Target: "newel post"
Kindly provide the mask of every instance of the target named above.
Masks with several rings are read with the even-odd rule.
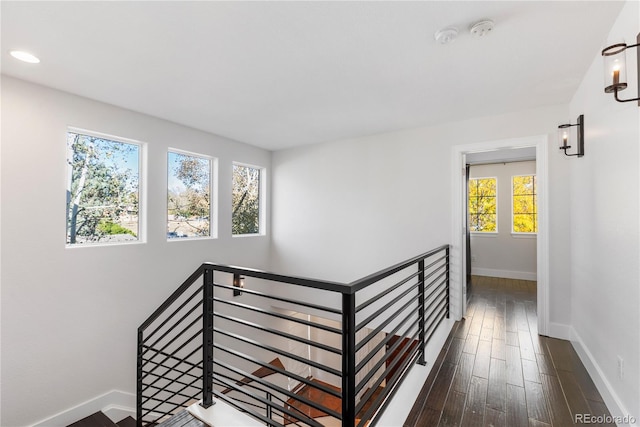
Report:
[[[356,311],[355,302],[355,293],[351,294],[342,293],[342,298],[342,427],[354,427],[356,416],[355,408],[356,386],[355,382],[356,378],[355,367],[356,367],[355,358]]]
[[[203,369],[202,402],[201,406],[207,408],[213,405],[213,336],[214,334],[213,329],[214,325],[213,302],[214,293],[213,278],[214,274],[212,269],[204,269],[203,297],[203,334],[202,338],[203,348]]]
[[[418,268],[419,272],[418,277],[418,290],[419,296],[418,300],[419,326],[419,335],[420,355],[417,363],[421,365],[426,365],[425,354],[425,280],[425,263],[423,258],[418,264]]]

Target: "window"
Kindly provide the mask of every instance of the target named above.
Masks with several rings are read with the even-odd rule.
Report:
[[[475,178],[469,180],[469,196],[468,205],[470,230],[473,232],[497,232],[497,178]]]
[[[233,164],[232,210],[232,235],[261,234],[261,181],[262,169],[249,166]]]
[[[210,158],[191,154],[169,151],[168,156],[167,229],[167,239],[202,237],[211,237],[211,180],[212,162]]]
[[[536,175],[525,175],[523,176],[514,176],[512,179],[512,200],[513,226],[512,231],[515,233],[537,233],[537,218]]]
[[[70,130],[67,134],[67,163],[66,244],[73,245],[99,243],[118,243],[138,241],[140,232],[139,213],[140,187],[139,175],[141,146],[136,143],[125,142],[104,137],[92,135]]]

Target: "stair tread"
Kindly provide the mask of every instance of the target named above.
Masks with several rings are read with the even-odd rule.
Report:
[[[66,427],[117,427],[117,425],[112,421],[102,412],[97,412],[93,414],[71,424]]]
[[[133,417],[129,416],[125,418],[115,424],[119,427],[136,427],[137,425],[136,421]]]
[[[172,417],[167,420],[162,422],[159,426],[166,427],[209,427],[200,420],[196,418],[187,411],[184,410],[172,416]]]

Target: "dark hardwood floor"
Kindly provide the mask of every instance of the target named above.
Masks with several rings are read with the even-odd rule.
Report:
[[[532,427],[558,426],[562,427],[575,425],[575,414],[610,415],[598,391],[569,341],[539,336],[537,330],[536,303],[536,283],[529,281],[473,276],[471,297],[465,318],[455,324],[424,385],[403,427],[460,426]]]

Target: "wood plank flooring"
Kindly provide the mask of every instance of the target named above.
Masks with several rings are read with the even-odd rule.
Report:
[[[471,297],[465,318],[455,324],[403,427],[451,426],[474,427],[566,427],[574,425],[575,414],[590,414],[594,416],[610,416],[609,411],[570,342],[538,335],[536,309],[536,283],[529,281],[473,276]]]

